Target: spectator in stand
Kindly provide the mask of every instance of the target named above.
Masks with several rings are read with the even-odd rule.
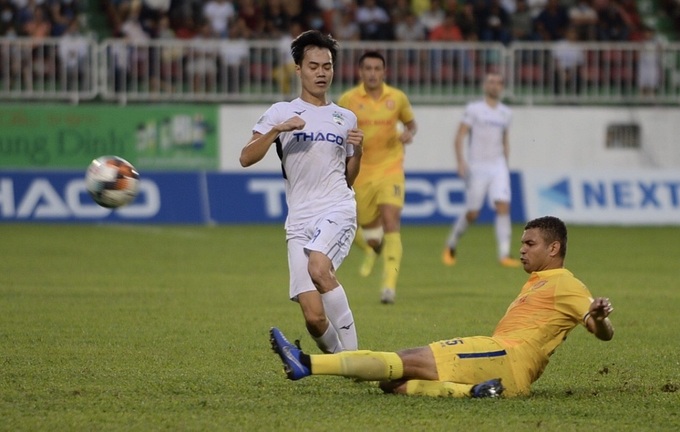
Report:
[[[627,25],[629,32],[628,40],[633,41],[645,41],[645,27],[639,12],[636,0],[619,0],[619,11]],[[678,0],[678,4],[680,4],[680,0]]]
[[[247,26],[249,31],[253,38],[260,38],[264,33],[264,29],[265,27],[263,17],[263,11],[255,1],[256,0],[238,0],[236,4],[236,12],[237,19],[242,19],[245,25]],[[237,31],[241,33],[241,30]]]
[[[429,35],[430,32],[436,27],[440,25],[444,20],[446,13],[443,7],[441,0],[431,0],[429,9],[422,12],[419,17],[420,22],[424,25]]]
[[[32,89],[34,83],[44,83],[54,78],[56,58],[55,57],[55,51],[51,45],[47,44],[42,44],[43,39],[50,37],[52,25],[45,9],[41,6],[34,6],[32,0],[27,7],[32,13],[32,18],[25,22],[22,29],[21,36],[25,36],[37,43],[26,46],[24,54],[22,54],[24,62],[23,67],[23,75],[24,81],[28,89]]]
[[[645,97],[651,97],[655,95],[659,88],[661,77],[661,42],[652,28],[647,27],[643,27],[643,47],[638,57],[637,68],[637,85],[641,95]]]
[[[527,0],[528,7],[531,12],[532,16],[534,19],[544,10],[546,5],[547,5],[548,0]]]
[[[160,57],[161,85],[164,91],[168,93],[179,89],[180,82],[179,75],[179,71],[181,71],[183,58],[183,48],[173,43],[163,43],[160,47]],[[175,32],[170,25],[170,19],[167,14],[160,17],[157,28],[157,39],[160,41],[173,41],[178,39]]]
[[[291,22],[296,21],[298,22],[306,29],[312,28],[311,21],[314,18],[319,14],[320,10],[317,4],[317,0],[285,0],[284,3],[285,10],[290,18]]]
[[[150,40],[150,35],[143,28],[139,19],[141,11],[141,3],[137,1],[121,4],[121,11],[123,20],[120,29],[120,33],[118,36],[123,38],[130,42],[146,42]]]
[[[454,14],[455,20],[457,25],[460,29],[464,40],[470,40],[470,36],[474,34],[476,39],[477,30],[472,6],[470,2],[463,0],[459,3],[459,0],[446,0],[444,7],[445,11]]]
[[[571,27],[573,27],[577,33],[579,41],[592,41],[596,40],[596,28],[598,17],[597,12],[591,7],[591,0],[578,0],[575,4],[570,7],[568,11]]]
[[[243,18],[238,18],[231,27],[229,39],[220,43],[220,71],[219,76],[223,89],[230,93],[237,92],[243,79],[247,73],[245,69],[249,56],[249,46],[247,40],[251,37],[252,31]]]
[[[630,30],[623,17],[618,5],[611,0],[594,0],[594,7],[598,14],[597,33],[597,39],[600,41],[610,41],[614,42],[621,41],[628,41]]]
[[[582,79],[583,69],[585,62],[585,53],[578,40],[578,30],[571,26],[566,29],[565,38],[553,44],[552,55],[555,62],[555,69],[554,90],[555,94],[566,94],[571,95],[580,93]]]
[[[80,89],[88,85],[90,78],[88,74],[89,70],[88,66],[92,60],[89,58],[88,41],[80,32],[80,27],[78,19],[72,19],[58,43],[58,55],[60,62],[60,69],[62,81],[68,89]]]
[[[335,32],[333,35],[338,41],[357,41],[361,39],[361,32],[359,26],[355,20],[355,12],[351,9],[345,9],[340,14],[339,21],[334,26]]]
[[[535,19],[535,29],[539,40],[544,41],[556,41],[563,38],[566,30],[570,23],[568,14],[566,8],[559,4],[559,0],[548,0],[548,2],[544,8]]]
[[[423,41],[427,39],[427,31],[424,25],[419,20],[415,13],[409,10],[397,24],[395,30],[395,38],[399,41]]]
[[[44,7],[37,6],[32,9],[32,18],[23,25],[22,35],[29,37],[35,40],[40,40],[44,38],[50,37],[52,25],[47,14],[43,8]]]
[[[412,9],[409,0],[393,0],[385,3],[388,7],[387,11],[391,18],[395,28],[395,34],[396,32],[396,25],[401,22],[405,18],[407,14],[412,13]]]
[[[512,39],[516,41],[530,41],[534,39],[533,24],[533,19],[528,5],[527,0],[517,0],[515,12],[511,15],[511,25]]]
[[[64,34],[72,21],[78,17],[79,11],[78,2],[74,0],[53,0],[49,2],[50,17],[52,24],[52,36],[58,37]]]
[[[279,39],[279,44],[277,63],[273,71],[273,77],[277,83],[280,92],[286,99],[290,99],[294,97],[294,83],[293,81],[296,77],[296,65],[291,52],[291,44],[304,30],[303,23],[297,20],[292,20],[288,33],[283,35]]]
[[[362,40],[389,40],[393,39],[393,34],[390,16],[384,8],[378,5],[376,0],[364,0],[363,4],[358,7],[356,13],[356,20],[360,27]]]
[[[230,22],[236,18],[236,11],[231,0],[209,0],[204,4],[203,11],[203,18],[207,20],[211,25],[213,34],[220,38],[226,38],[228,35]],[[199,33],[206,34],[204,29]]]
[[[16,25],[17,19],[17,12],[13,4],[8,0],[0,0],[0,37],[13,37],[17,35],[17,29]]]
[[[191,91],[195,93],[209,93],[213,92],[216,86],[217,74],[217,69],[216,46],[209,42],[219,39],[218,35],[213,32],[213,25],[209,22],[204,22],[199,28],[199,32],[192,40],[191,46],[188,48],[189,52],[187,56],[186,67],[186,76],[191,87]]]
[[[455,20],[455,16],[453,12],[447,12],[442,23],[434,28],[429,34],[429,40],[434,41],[462,41],[463,39],[462,33]]]
[[[507,45],[511,41],[510,24],[510,17],[506,11],[500,6],[500,0],[490,0],[486,7],[481,10],[481,14],[478,23],[479,27],[478,30],[479,40],[485,42],[489,41],[500,42]]]
[[[175,37],[178,39],[185,40],[194,38],[196,35],[196,25],[194,19],[192,15],[180,15],[178,19],[178,23],[174,28]]]
[[[277,39],[286,33],[287,33],[291,22],[290,17],[286,12],[283,6],[283,0],[266,0],[262,13],[264,21],[264,34],[266,38],[273,39]]]

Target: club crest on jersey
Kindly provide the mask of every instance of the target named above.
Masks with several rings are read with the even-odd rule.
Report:
[[[337,124],[342,126],[345,122],[344,116],[339,112],[333,112],[332,117],[333,115],[333,121]]]

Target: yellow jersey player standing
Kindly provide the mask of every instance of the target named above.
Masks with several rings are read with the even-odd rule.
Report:
[[[289,342],[277,328],[270,329],[270,340],[275,352],[280,356],[289,379],[296,380],[312,375],[335,375],[367,380],[381,381],[380,386],[385,392],[413,395],[460,397],[495,397],[501,395],[510,397],[530,394],[530,385],[541,376],[547,365],[550,357],[575,327],[582,325],[599,340],[608,341],[614,337],[614,330],[608,317],[613,310],[609,299],[603,297],[593,298],[586,286],[564,267],[567,245],[567,229],[564,223],[556,217],[547,216],[527,222],[522,236],[520,252],[522,266],[530,276],[497,325],[492,337],[479,336],[455,338],[434,342],[424,346],[392,352],[358,351],[327,355],[307,355]]]
[[[359,62],[360,84],[344,93],[337,104],[354,112],[358,120],[358,128],[364,131],[364,147],[360,171],[354,183],[357,205],[358,231],[355,241],[366,253],[360,272],[362,276],[370,275],[378,254],[382,255],[384,264],[381,285],[381,302],[388,305],[394,302],[403,249],[400,234],[400,223],[405,194],[404,153],[404,145],[412,142],[417,130],[412,107],[406,95],[401,91],[384,83],[387,62],[381,53],[371,50],[361,56]]]

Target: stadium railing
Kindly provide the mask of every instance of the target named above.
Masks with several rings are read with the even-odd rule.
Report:
[[[120,103],[160,101],[269,103],[294,96],[299,92],[287,44],[276,41],[216,40],[156,40],[145,43],[134,43],[120,39],[108,39],[99,43],[89,40],[48,39],[37,41],[26,39],[0,39],[0,100],[67,100],[75,103],[99,98]],[[584,43],[568,46],[562,44],[516,42],[509,46],[491,43],[449,43],[343,42],[338,55],[331,94],[335,96],[356,83],[358,58],[365,50],[374,49],[383,52],[388,60],[387,81],[405,91],[414,103],[462,103],[479,94],[479,86],[485,73],[495,71],[503,73],[506,79],[505,99],[514,104],[548,104],[563,103],[586,104],[680,104],[680,44],[602,43]],[[559,59],[577,65],[570,71],[561,70]],[[651,87],[643,90],[641,85],[646,79]]]

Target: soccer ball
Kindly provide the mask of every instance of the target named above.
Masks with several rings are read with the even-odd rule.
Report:
[[[138,192],[139,184],[139,175],[134,166],[124,159],[116,156],[102,156],[92,161],[86,172],[86,187],[93,200],[102,207],[111,208],[117,208],[128,204],[133,201]]]

